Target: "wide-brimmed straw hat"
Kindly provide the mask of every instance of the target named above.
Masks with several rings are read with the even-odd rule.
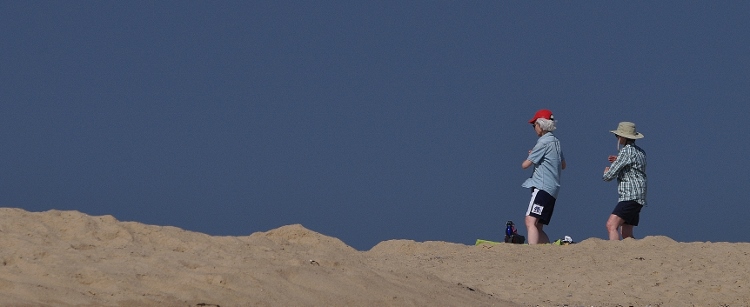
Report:
[[[636,131],[636,127],[634,123],[630,122],[620,122],[616,130],[609,131],[619,136],[630,139],[639,139],[644,137],[644,135]]]

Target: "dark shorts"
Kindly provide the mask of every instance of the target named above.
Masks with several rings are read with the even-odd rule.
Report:
[[[532,188],[532,194],[528,209],[527,210],[526,215],[538,218],[541,223],[547,226],[551,220],[552,215],[554,210],[556,199],[545,191],[534,188]]]
[[[616,206],[612,213],[613,214],[623,219],[625,224],[634,226],[638,226],[640,212],[643,206],[635,201],[621,201]]]

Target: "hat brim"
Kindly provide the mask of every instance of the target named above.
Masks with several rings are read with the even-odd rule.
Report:
[[[637,131],[635,135],[630,135],[624,134],[616,130],[615,130],[610,131],[610,132],[619,136],[630,139],[640,139],[644,137],[644,135]]]

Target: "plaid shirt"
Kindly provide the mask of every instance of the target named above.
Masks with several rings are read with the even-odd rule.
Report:
[[[616,159],[611,165],[609,169],[603,176],[603,181],[610,181],[616,177],[618,184],[619,201],[635,201],[642,205],[646,205],[647,177],[645,172],[646,166],[646,154],[642,149],[634,144],[628,144],[621,149]]]

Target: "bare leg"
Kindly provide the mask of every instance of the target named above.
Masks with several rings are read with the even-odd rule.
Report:
[[[626,238],[634,238],[633,232],[634,226],[632,225],[626,224],[622,224],[621,229],[621,231],[623,239]]]
[[[611,214],[607,222],[606,223],[606,227],[608,232],[609,238],[609,240],[620,240],[620,236],[619,229],[624,223],[624,220],[618,216],[613,214]],[[631,227],[631,236],[632,234],[632,225]]]
[[[525,224],[527,228],[528,242],[530,244],[539,244],[550,243],[549,239],[547,235],[543,230],[543,224],[538,222],[538,218],[530,216],[525,216]]]
[[[539,244],[546,244],[550,243],[550,241],[547,234],[543,231],[543,227],[544,225],[540,223],[538,223],[537,226],[538,226],[539,236]]]

